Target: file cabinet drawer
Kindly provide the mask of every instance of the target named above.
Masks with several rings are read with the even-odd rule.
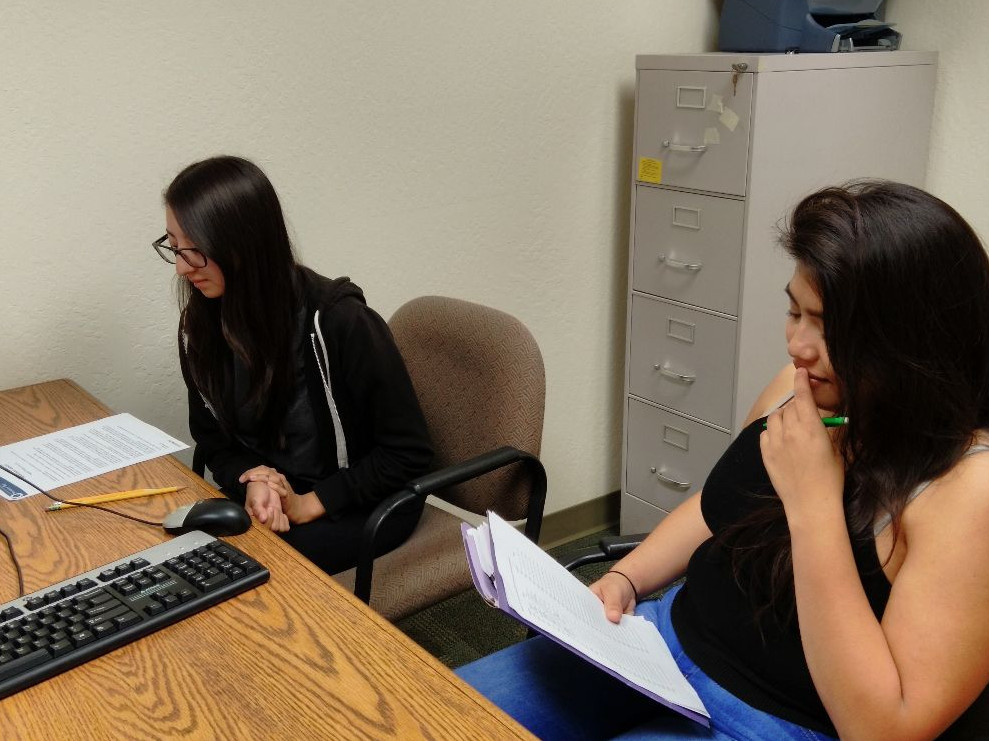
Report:
[[[706,477],[730,442],[730,435],[636,400],[629,398],[627,413],[626,490],[641,499],[669,512],[691,495],[702,488]]]
[[[728,429],[731,425],[736,338],[736,322],[732,319],[715,316],[667,302],[633,294],[631,314],[629,368],[629,390],[633,394]]]
[[[744,201],[669,190],[638,185],[636,189],[635,208],[633,271],[633,289],[738,316],[738,305],[744,211]]]
[[[752,84],[752,74],[739,74],[734,85],[732,72],[708,72],[641,70],[639,74],[636,119],[636,157],[662,161],[661,183],[665,185],[739,195],[745,195],[747,170]]]
[[[624,491],[621,498],[620,519],[620,534],[625,535],[648,533],[668,514],[666,511],[647,503]]]

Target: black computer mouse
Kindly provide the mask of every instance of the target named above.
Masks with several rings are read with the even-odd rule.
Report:
[[[214,536],[240,535],[251,527],[251,518],[242,506],[226,498],[212,498],[198,501],[178,508],[167,515],[162,524],[166,532],[177,535],[194,530],[200,530]]]

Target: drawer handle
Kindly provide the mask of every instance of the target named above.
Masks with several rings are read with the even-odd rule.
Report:
[[[662,375],[678,383],[689,385],[693,384],[696,379],[696,375],[693,375],[678,373],[669,368],[666,364],[661,365],[657,363],[653,366],[654,370],[658,370]]]
[[[664,475],[665,469],[658,469],[655,467],[651,467],[650,470],[661,482],[670,487],[681,491],[685,491],[689,489],[691,485],[691,482],[682,482]]]
[[[693,145],[681,144],[672,142],[669,140],[663,140],[663,147],[670,149],[671,151],[684,153],[703,154],[707,149],[707,144]]]
[[[665,263],[669,268],[691,272],[697,272],[701,270],[703,266],[703,263],[689,263],[667,257],[665,253],[660,253],[658,256],[659,261]]]

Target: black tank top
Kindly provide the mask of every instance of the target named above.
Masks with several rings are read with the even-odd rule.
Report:
[[[776,496],[762,460],[759,442],[764,417],[743,430],[716,464],[705,483],[700,503],[705,522],[716,537],[703,542],[688,562],[686,582],[672,605],[672,623],[687,655],[713,680],[749,705],[812,730],[837,735],[813,685],[801,645],[795,610],[791,620],[766,615],[757,625],[749,599],[734,580],[728,551],[716,542],[717,536],[759,504],[755,495]],[[881,618],[892,588],[880,565],[872,533],[852,540],[853,553],[867,597],[877,618]]]

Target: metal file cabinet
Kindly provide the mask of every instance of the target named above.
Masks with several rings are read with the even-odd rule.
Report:
[[[862,177],[881,177],[924,186],[937,62],[936,53],[899,51],[828,54],[746,54],[650,55],[637,57],[637,75],[626,339],[621,525],[622,533],[647,531],[680,502],[703,486],[704,479],[742,424],[759,392],[786,362],[783,319],[788,306],[783,291],[793,268],[777,245],[778,226],[801,197],[820,187]]]

